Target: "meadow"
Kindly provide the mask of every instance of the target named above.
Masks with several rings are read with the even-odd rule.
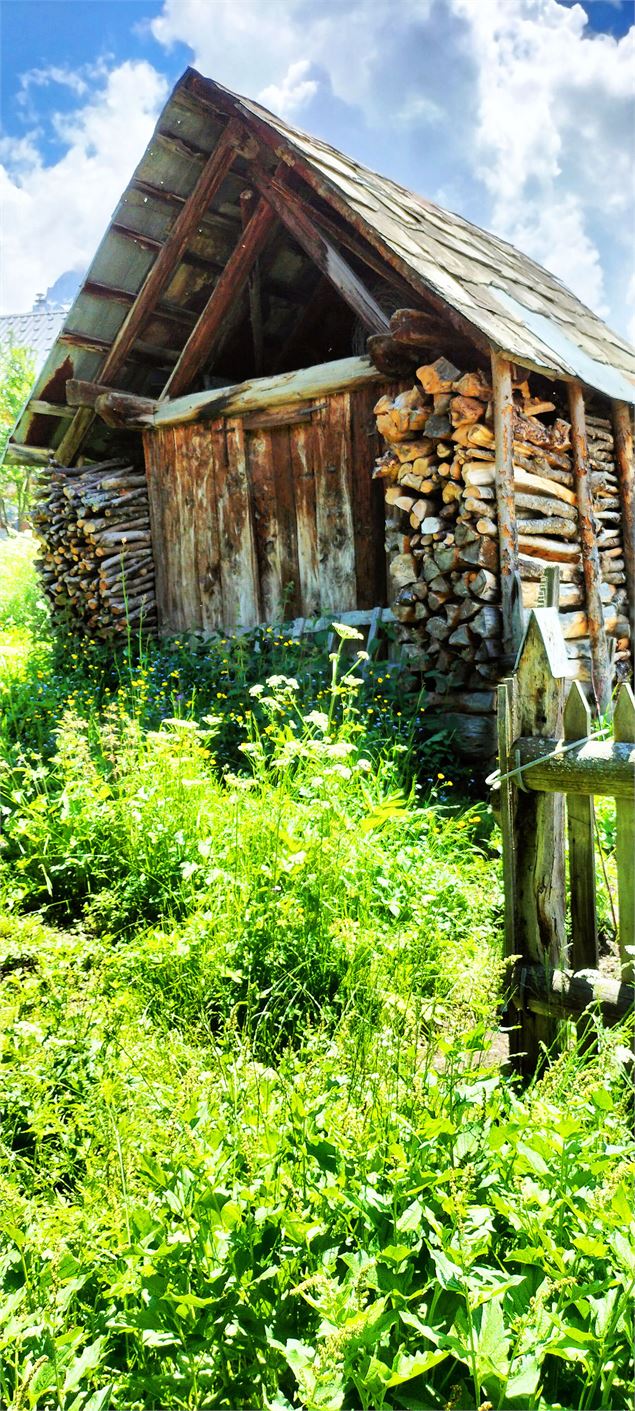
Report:
[[[524,1088],[506,1071],[499,1032],[504,1005],[500,840],[482,785],[455,761],[451,738],[427,724],[425,704],[341,626],[334,652],[270,631],[213,643],[125,641],[120,652],[54,635],[33,573],[33,542],[25,535],[0,543],[0,1405],[19,1411],[248,1411],[348,1411],[403,1407],[407,1411],[622,1411],[631,1406],[635,1241],[631,1219],[635,1147],[631,1131],[632,1089],[623,1063],[627,1032],[601,1030],[585,1054],[570,1035],[542,1075]],[[599,820],[611,885],[612,818],[604,809]],[[607,933],[613,917],[603,875],[600,907]]]

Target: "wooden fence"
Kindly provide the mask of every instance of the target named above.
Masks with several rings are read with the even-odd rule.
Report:
[[[505,894],[505,951],[510,963],[511,1009],[510,1053],[515,1067],[525,1074],[533,1073],[556,1043],[562,1018],[576,1019],[579,1032],[589,1031],[589,1007],[599,1009],[608,1024],[621,1021],[635,1001],[633,982],[635,951],[635,698],[630,685],[621,685],[616,698],[610,739],[600,726],[593,728],[589,706],[578,682],[569,680],[570,667],[556,605],[532,611],[514,674],[498,687],[499,782]],[[619,922],[620,979],[599,972],[596,891],[594,796],[609,796],[615,800]],[[565,858],[568,851],[570,945],[567,941],[567,895]]]

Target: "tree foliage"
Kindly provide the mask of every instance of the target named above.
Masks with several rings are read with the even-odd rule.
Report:
[[[1,464],[12,428],[31,390],[35,375],[35,361],[30,349],[9,342],[0,347],[0,525],[8,528],[9,504],[14,506],[18,524],[23,523],[28,514],[31,486],[32,469],[28,466]]]

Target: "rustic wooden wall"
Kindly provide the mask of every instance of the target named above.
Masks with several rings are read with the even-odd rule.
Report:
[[[378,384],[324,398],[299,420],[297,406],[284,413],[203,422],[146,432],[145,447],[160,630],[166,634],[186,630],[212,631],[328,612],[370,607],[385,602],[385,562],[382,493],[370,474],[379,447],[372,407],[385,388]]]

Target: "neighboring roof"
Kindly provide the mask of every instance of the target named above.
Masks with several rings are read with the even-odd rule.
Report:
[[[36,365],[36,373],[40,370],[62,327],[70,305],[53,310],[48,308],[36,309],[24,314],[0,315],[0,347],[10,342],[17,346],[30,349],[34,356]]]
[[[236,117],[270,162],[284,162],[310,189],[304,203],[330,211],[337,224],[374,252],[375,266],[414,291],[413,304],[426,299],[481,345],[492,344],[518,362],[551,375],[576,378],[607,396],[635,402],[635,351],[577,299],[559,280],[507,243],[362,166],[330,147],[188,68],[179,81],[162,112],[150,144],[121,199],[32,394],[38,406],[28,405],[13,434],[13,444],[54,447],[60,444],[68,421],[47,414],[46,405],[64,403],[67,378],[97,381],[109,351],[229,119]],[[240,192],[250,183],[250,153],[245,146],[189,241],[180,263],[113,384],[128,392],[155,397],[166,379],[159,380],[160,369],[174,365],[211,290],[240,236]],[[279,331],[290,317],[285,291],[301,310],[307,256],[299,258],[287,236],[270,267],[275,296],[269,300],[270,331]]]

